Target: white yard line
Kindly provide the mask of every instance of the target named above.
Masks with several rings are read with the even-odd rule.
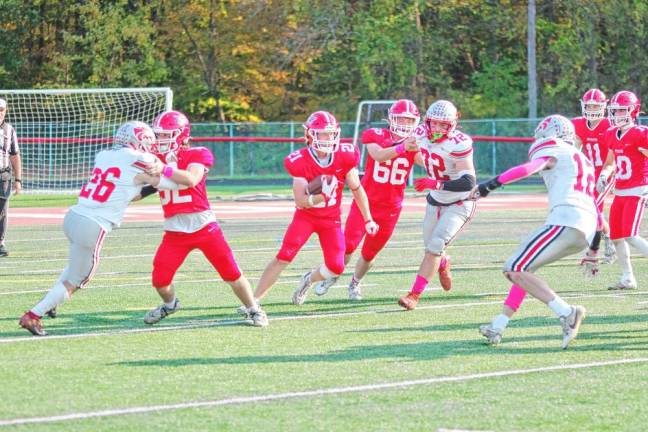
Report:
[[[441,384],[513,376],[569,370],[586,369],[595,367],[616,366],[625,364],[648,363],[648,357],[640,357],[596,362],[558,365],[524,369],[496,371],[463,375],[434,377],[422,379],[380,383],[352,386],[327,388],[252,396],[244,396],[213,400],[186,402],[179,403],[100,410],[96,411],[76,412],[54,416],[32,417],[0,420],[0,426],[51,423],[85,419],[149,413],[187,409],[204,408],[233,405],[237,405],[293,399],[299,399],[333,395],[407,388],[416,386]]]

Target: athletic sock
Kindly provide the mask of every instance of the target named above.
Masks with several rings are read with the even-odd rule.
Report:
[[[57,282],[48,292],[40,302],[35,306],[31,310],[32,313],[41,317],[46,313],[56,307],[64,303],[69,298],[69,294],[67,289],[62,282]]]
[[[428,283],[426,279],[419,275],[417,275],[414,283],[410,291],[410,294],[415,294],[413,295],[419,296],[425,289]]]
[[[170,309],[174,309],[176,301],[176,296],[174,295],[173,299],[169,302],[168,303],[166,302],[164,303],[167,308]]]
[[[572,307],[561,298],[557,295],[553,300],[548,303],[548,305],[554,312],[559,317],[564,317],[569,315],[572,311]]]
[[[504,314],[499,314],[493,319],[492,323],[492,327],[496,329],[504,330],[507,326],[509,322],[509,317]]]

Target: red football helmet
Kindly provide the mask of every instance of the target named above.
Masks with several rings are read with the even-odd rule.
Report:
[[[140,121],[128,121],[119,127],[115,134],[114,139],[115,145],[132,148],[139,151],[148,152],[152,149],[156,141],[156,137],[152,129],[147,124]]]
[[[305,138],[307,145],[318,151],[325,153],[332,153],[338,150],[340,139],[340,127],[338,122],[334,116],[329,112],[325,111],[318,111],[311,114],[303,125],[305,132]],[[328,135],[325,137],[319,137],[324,133]]]
[[[400,99],[393,104],[389,109],[388,116],[389,130],[395,135],[401,138],[405,138],[411,135],[418,126],[420,119],[420,113],[415,103],[408,99]],[[402,119],[414,119],[414,122],[401,123]]]
[[[165,111],[158,115],[153,122],[153,130],[158,138],[154,147],[154,152],[160,154],[164,154],[171,151],[175,151],[181,146],[186,144],[190,138],[190,124],[188,118],[182,113],[178,111]]]
[[[621,127],[633,125],[640,111],[641,102],[637,96],[632,92],[623,90],[617,93],[612,97],[608,105],[608,117],[612,126]]]
[[[602,119],[605,117],[605,109],[608,102],[604,93],[600,89],[594,88],[587,91],[583,96],[581,100],[582,115],[589,121],[594,121]]]
[[[431,104],[426,113],[425,122],[430,138],[436,141],[452,132],[456,127],[459,118],[459,114],[454,104],[446,100],[439,100]]]

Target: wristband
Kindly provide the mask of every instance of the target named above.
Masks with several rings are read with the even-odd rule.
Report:
[[[394,148],[397,154],[397,155],[401,155],[406,152],[404,144],[401,143],[401,144],[396,145]]]
[[[308,198],[308,204],[312,207],[314,206],[313,199],[313,195],[309,195]]]
[[[167,178],[168,178],[172,177],[174,169],[171,166],[167,165],[163,168],[162,173],[162,175]]]

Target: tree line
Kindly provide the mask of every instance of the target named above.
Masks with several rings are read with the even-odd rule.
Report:
[[[48,0],[0,0],[0,88],[146,87],[167,85],[174,90],[174,105],[198,121],[257,121],[302,120],[307,113],[321,108],[333,111],[340,120],[351,120],[359,100],[410,97],[423,109],[437,98],[453,99],[465,118],[527,117],[527,2],[514,0],[89,0],[77,3]],[[572,114],[579,110],[578,99],[586,89],[597,86],[610,95],[620,89],[629,89],[641,96],[648,85],[642,78],[648,67],[648,2],[637,0],[536,0],[538,114],[558,112]]]

